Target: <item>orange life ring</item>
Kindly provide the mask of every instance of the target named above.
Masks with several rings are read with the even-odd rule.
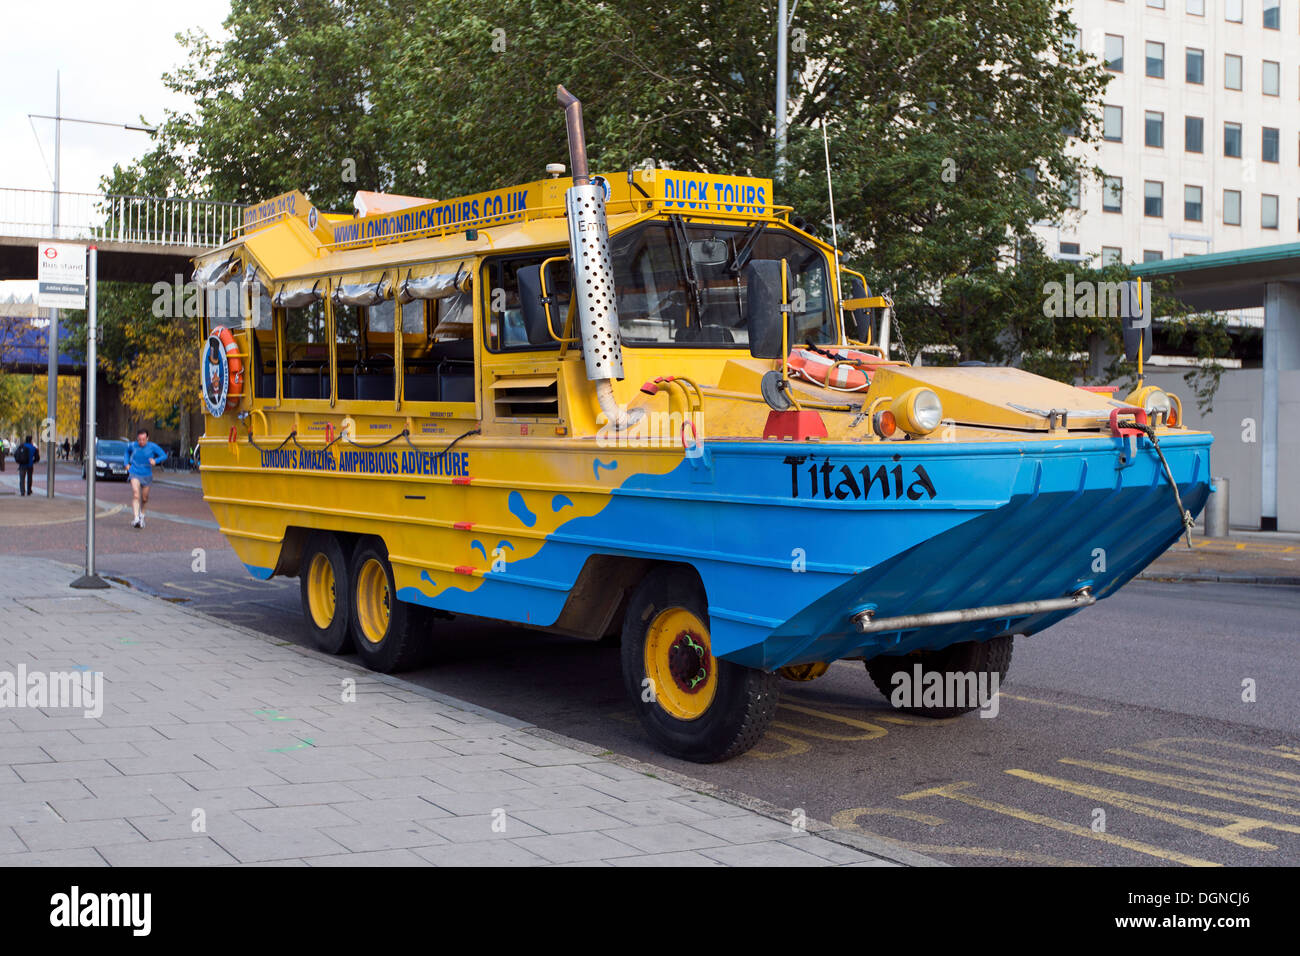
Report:
[[[225,404],[223,412],[236,408],[243,396],[243,374],[242,361],[238,353],[238,347],[231,330],[224,326],[217,326],[212,329],[208,339],[216,338],[223,352],[221,356],[227,366],[228,384]],[[205,369],[203,374],[207,375],[209,371]]]
[[[808,349],[796,347],[791,352],[786,363],[793,373],[815,385],[841,391],[863,391],[867,389],[875,366],[885,361],[879,357],[862,351],[844,348],[830,348],[817,352]]]

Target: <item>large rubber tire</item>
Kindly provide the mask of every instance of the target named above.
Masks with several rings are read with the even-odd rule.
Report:
[[[327,532],[315,532],[305,546],[300,563],[300,593],[305,622],[313,645],[318,650],[335,656],[352,650],[350,627],[350,607],[351,591],[347,556],[336,536]]]
[[[381,540],[371,538],[360,541],[353,555],[349,576],[351,587],[351,632],[358,655],[366,668],[383,673],[394,673],[418,668],[428,663],[432,654],[431,617],[422,607],[398,600],[386,549]]]
[[[778,701],[777,676],[715,658],[709,652],[709,618],[704,590],[692,570],[666,566],[650,571],[631,595],[624,620],[621,651],[625,687],[645,731],[658,749],[671,756],[698,763],[721,762],[748,751],[762,736],[775,713]],[[647,641],[653,649],[673,640],[663,625],[676,619],[685,620],[692,614],[702,633],[692,626],[691,641],[700,638],[705,652],[696,659],[710,674],[701,693],[713,693],[706,705],[690,696],[696,692],[669,688],[663,699],[647,669]],[[675,702],[701,709],[697,715],[684,718],[667,710]]]
[[[923,680],[929,679],[925,676],[934,671],[944,674],[956,672],[997,674],[999,685],[1008,672],[1012,655],[1013,635],[1004,635],[982,642],[974,641],[959,643],[937,651],[926,651],[911,655],[877,657],[866,662],[866,668],[875,686],[888,701],[896,690],[892,675],[901,670],[912,677],[916,663],[922,664]],[[978,701],[965,706],[905,706],[896,708],[905,712],[935,718],[955,717],[980,708]]]

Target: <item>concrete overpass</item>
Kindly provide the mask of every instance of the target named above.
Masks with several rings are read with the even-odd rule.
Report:
[[[1131,267],[1134,274],[1146,278],[1168,278],[1172,283],[1172,294],[1196,309],[1212,311],[1263,307],[1264,316],[1262,369],[1225,373],[1212,415],[1202,417],[1217,437],[1212,453],[1214,473],[1231,477],[1231,508],[1234,525],[1244,515],[1257,516],[1260,530],[1300,531],[1300,242],[1151,262]],[[1197,428],[1197,416],[1189,401],[1188,422]]]

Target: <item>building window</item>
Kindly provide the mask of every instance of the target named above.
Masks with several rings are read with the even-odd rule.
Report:
[[[1123,108],[1119,106],[1105,105],[1103,113],[1103,138],[1108,141],[1117,142],[1123,142]]]
[[[1076,175],[1069,180],[1066,185],[1067,196],[1066,201],[1067,208],[1072,209],[1079,209],[1081,197],[1081,180],[1080,176]]]
[[[1276,30],[1280,29],[1280,0],[1263,0],[1263,28],[1270,29]]]
[[[1144,250],[1143,255],[1143,262],[1163,261],[1163,252],[1156,250]]]
[[[1243,5],[1242,0],[1224,0],[1224,16],[1226,21],[1235,22],[1239,23],[1243,22]]]
[[[1123,72],[1124,66],[1124,36],[1107,34],[1105,38],[1104,55],[1105,69],[1115,72]]]
[[[1194,116],[1185,116],[1185,151],[1192,153],[1203,153],[1203,118]]]
[[[1061,242],[1059,248],[1060,255],[1078,256],[1080,253],[1080,244],[1076,242]]]
[[[1280,132],[1278,128],[1263,127],[1261,158],[1263,162],[1278,163],[1280,151]]]
[[[1159,9],[1165,9],[1165,0],[1146,0],[1146,6]]]
[[[1262,91],[1264,95],[1280,96],[1280,66],[1278,62],[1264,60],[1262,66]]]
[[[1223,153],[1224,157],[1241,158],[1242,154],[1242,128],[1240,123],[1224,122]]]
[[[1144,216],[1154,218],[1161,218],[1163,214],[1163,183],[1155,181],[1144,181]]]
[[[1225,225],[1241,226],[1241,192],[1236,190],[1224,190],[1223,199],[1223,220]]]
[[[1165,46],[1163,42],[1147,41],[1145,45],[1146,61],[1145,59],[1146,76],[1156,78],[1164,78],[1165,74],[1164,63]]]
[[[1204,84],[1204,53],[1202,49],[1186,48],[1185,66],[1186,82],[1190,84]]]
[[[1122,261],[1122,249],[1118,247],[1103,246],[1101,252],[1101,266],[1106,266],[1118,264]]]
[[[1263,194],[1261,198],[1261,229],[1278,229],[1279,199],[1276,195]]]
[[[1104,212],[1121,212],[1123,187],[1122,182],[1122,177],[1103,177],[1103,202],[1102,207]]]
[[[1188,221],[1199,222],[1203,221],[1203,191],[1201,186],[1189,186],[1184,188],[1184,219]]]
[[[1205,0],[1187,0],[1186,8],[1189,15],[1198,16],[1204,16],[1205,12]]]
[[[1226,89],[1237,90],[1242,90],[1242,59],[1240,55],[1225,54],[1224,75],[1224,84]]]
[[[1164,121],[1163,112],[1145,111],[1145,145],[1149,147],[1164,148]]]

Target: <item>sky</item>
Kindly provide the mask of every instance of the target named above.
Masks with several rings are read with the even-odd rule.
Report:
[[[186,61],[184,51],[175,38],[177,32],[198,28],[213,36],[223,36],[222,23],[229,11],[230,0],[40,0],[5,3],[5,53],[0,62],[0,188],[51,190],[54,161],[54,123],[50,120],[28,120],[28,113],[54,114],[56,69],[61,72],[63,116],[117,123],[160,123],[166,108],[183,109],[190,105],[164,87],[161,76]],[[145,133],[65,122],[62,134],[61,190],[93,192],[115,163],[127,164],[147,150],[151,141]]]

